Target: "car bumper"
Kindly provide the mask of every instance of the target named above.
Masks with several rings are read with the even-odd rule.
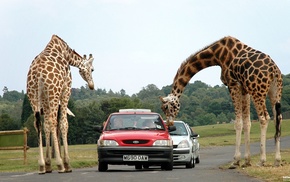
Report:
[[[125,164],[129,165],[140,164],[158,164],[172,162],[173,158],[173,148],[171,147],[122,147],[118,146],[120,147],[98,147],[98,158],[99,162],[103,162],[109,164]],[[144,155],[148,156],[148,161],[123,161],[123,155]]]
[[[190,149],[188,148],[174,148],[173,151],[173,160],[174,164],[184,164],[190,162],[192,155],[190,152]]]

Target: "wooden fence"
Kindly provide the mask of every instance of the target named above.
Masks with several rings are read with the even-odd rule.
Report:
[[[29,146],[27,146],[27,138],[28,130],[29,129],[25,128],[22,130],[3,131],[0,131],[0,150],[23,150],[24,152],[24,164],[27,164],[27,151],[29,148]]]

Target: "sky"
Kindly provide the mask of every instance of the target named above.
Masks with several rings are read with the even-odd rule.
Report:
[[[0,0],[0,7],[0,86],[0,96],[5,85],[10,92],[14,90],[26,93],[26,78],[31,61],[43,50],[50,40],[52,35],[55,34],[62,38],[69,46],[81,55],[93,53],[94,59],[94,68],[93,77],[96,89],[104,89],[118,92],[123,88],[128,95],[136,94],[150,84],[154,84],[160,89],[164,86],[172,84],[175,75],[180,65],[186,58],[216,41],[226,36],[231,36],[235,37],[244,43],[271,56],[284,75],[290,73],[290,0],[274,0],[202,0],[96,0]],[[199,80],[211,86],[221,85],[220,76],[220,67],[215,66],[202,70],[191,79],[190,83]],[[87,84],[78,73],[78,68],[72,67],[72,88],[79,88]]]

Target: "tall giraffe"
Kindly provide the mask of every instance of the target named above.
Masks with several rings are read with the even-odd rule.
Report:
[[[68,46],[67,43],[56,35],[53,35],[50,41],[42,52],[37,56],[35,58],[31,64],[27,77],[27,94],[29,99],[35,116],[34,125],[38,135],[39,153],[39,158],[38,162],[39,166],[39,174],[49,173],[52,171],[51,164],[50,141],[50,136],[52,135],[53,142],[57,166],[60,173],[72,171],[69,161],[67,138],[68,127],[67,114],[67,107],[71,91],[72,77],[71,79],[70,65],[79,68],[79,72],[83,79],[87,82],[90,89],[94,89],[94,83],[92,77],[93,66],[92,63],[94,59],[91,54],[88,60],[82,57]],[[57,134],[57,130],[58,124],[60,129],[63,142],[64,152],[64,156],[62,161],[59,149]],[[44,114],[44,127],[46,143],[46,157],[45,160],[43,154],[42,131],[42,125],[40,115]],[[58,112],[60,108],[60,118],[58,123],[57,118]]]
[[[180,103],[179,99],[182,94],[185,87],[194,75],[203,69],[212,66],[221,66],[221,81],[227,86],[234,105],[235,113],[236,146],[235,149],[234,160],[229,168],[233,169],[240,165],[241,155],[240,149],[242,128],[244,129],[245,149],[245,163],[241,166],[245,167],[251,165],[250,156],[250,130],[251,126],[250,115],[250,98],[251,96],[257,112],[260,123],[261,132],[260,161],[258,165],[263,166],[266,161],[266,133],[268,124],[270,117],[266,108],[266,95],[270,100],[274,116],[274,121],[276,129],[275,138],[276,152],[274,165],[279,166],[281,161],[280,148],[280,141],[282,117],[280,101],[282,93],[282,78],[280,70],[271,58],[267,55],[246,45],[235,38],[229,36],[221,39],[215,42],[189,57],[182,63],[175,76],[171,92],[167,97],[160,97],[162,104],[162,109],[166,116],[167,120],[167,125],[172,125],[173,121],[177,115],[180,109]]]

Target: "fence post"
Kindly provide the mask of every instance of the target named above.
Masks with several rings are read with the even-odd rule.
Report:
[[[29,130],[28,130],[25,126],[23,130],[24,138],[23,136],[24,140],[24,144],[23,148],[24,152],[24,163],[26,166],[27,162],[27,148],[28,150],[27,141],[27,134]]]

